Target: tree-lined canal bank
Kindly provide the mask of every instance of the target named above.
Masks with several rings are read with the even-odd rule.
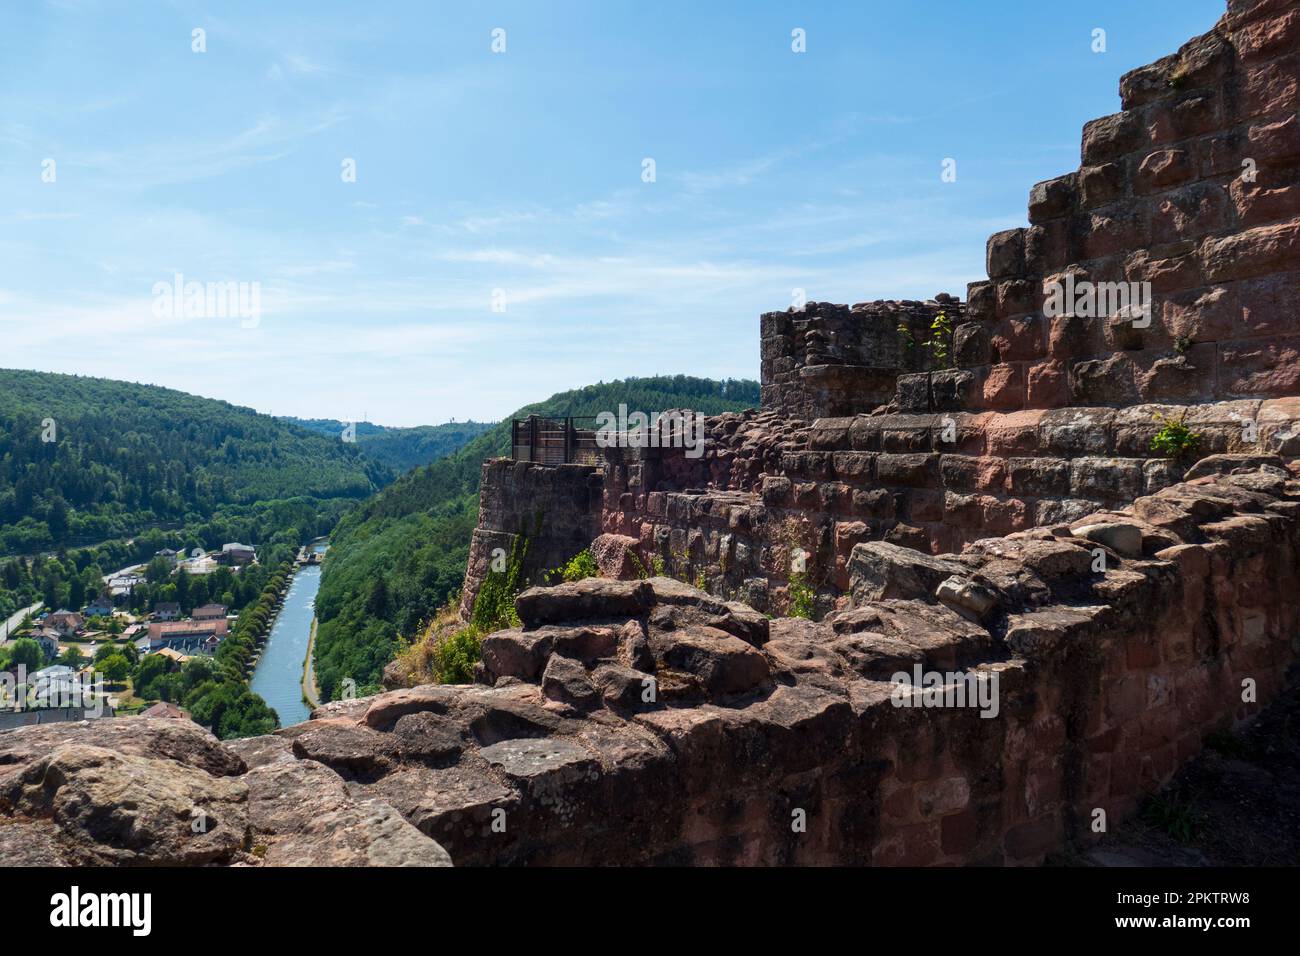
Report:
[[[311,712],[303,699],[304,662],[307,658],[315,612],[315,599],[320,586],[321,570],[320,565],[306,565],[297,569],[261,653],[250,685],[277,713],[283,728],[305,721]]]

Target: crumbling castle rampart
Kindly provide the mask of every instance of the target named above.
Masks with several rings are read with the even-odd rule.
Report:
[[[520,627],[484,636],[475,686],[421,686],[324,706],[300,726],[228,746],[179,722],[105,720],[12,732],[0,742],[0,844],[23,862],[214,863],[607,864],[1039,864],[1061,848],[1092,842],[1099,811],[1113,826],[1199,750],[1207,733],[1250,717],[1279,688],[1300,647],[1300,181],[1300,1],[1232,0],[1213,31],[1121,81],[1123,111],[1085,126],[1080,170],[1032,188],[1027,228],[996,234],[988,244],[988,279],[969,286],[966,301],[817,304],[762,316],[762,410],[709,418],[703,458],[664,448],[608,449],[601,467],[488,461],[464,594],[469,609],[497,550],[528,538],[526,573],[552,568],[589,544],[605,576],[520,594]],[[1048,304],[1066,280],[1076,290],[1089,282],[1150,283],[1149,320],[1141,309]],[[1200,443],[1183,458],[1152,449],[1161,418],[1181,415]],[[178,805],[202,810],[216,824],[196,840]],[[952,334],[938,350],[927,339],[941,313]]]

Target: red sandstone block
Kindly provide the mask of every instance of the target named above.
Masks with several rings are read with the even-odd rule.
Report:
[[[1150,240],[1149,213],[1145,204],[1119,203],[1095,211],[1076,220],[1076,231],[1083,258],[1094,259],[1127,252],[1133,249],[1148,245]]]
[[[946,489],[963,492],[976,491],[991,493],[999,493],[1005,490],[1007,475],[1006,469],[1007,461],[1001,458],[989,456],[974,456],[954,454],[941,456],[941,476]]]
[[[1069,218],[1060,218],[1032,227],[1026,231],[1025,242],[1026,267],[1029,275],[1042,275],[1062,268],[1071,262],[1069,228]]]
[[[1283,119],[1267,123],[1256,123],[1248,129],[1246,154],[1256,162],[1258,170],[1265,170],[1266,177],[1275,179],[1286,163],[1300,155],[1300,117],[1294,114]],[[1274,173],[1271,177],[1267,176],[1268,172]]]
[[[1300,214],[1300,185],[1269,187],[1258,182],[1248,183],[1240,179],[1234,179],[1230,191],[1240,225],[1249,227],[1296,217]]]
[[[880,435],[880,446],[882,451],[894,453],[913,453],[929,451],[933,444],[933,416],[915,416],[915,422],[910,425],[896,424],[882,428]]]
[[[1247,169],[1243,164],[1243,152],[1245,144],[1245,134],[1238,130],[1232,130],[1227,132],[1204,137],[1194,143],[1194,150],[1201,179],[1209,179],[1226,175],[1239,175]]]
[[[1030,222],[1036,224],[1063,216],[1069,212],[1075,196],[1075,186],[1076,174],[1072,173],[1038,183],[1031,187],[1028,206],[1028,217]]]
[[[1041,410],[1027,410],[997,416],[988,420],[986,426],[986,432],[988,443],[988,454],[998,456],[1009,457],[1014,455],[1035,452],[1038,447],[1038,427],[1046,413]]]
[[[1212,343],[1194,344],[1183,355],[1167,355],[1156,358],[1138,372],[1136,380],[1142,401],[1150,403],[1169,402],[1185,403],[1213,399],[1216,388],[1216,367],[1217,347]]]
[[[1090,121],[1083,127],[1082,158],[1084,165],[1096,165],[1113,160],[1139,147],[1142,142],[1144,132],[1136,111],[1128,110]]]
[[[991,321],[994,317],[996,309],[996,292],[994,283],[985,281],[967,284],[967,301],[965,314],[968,319],[975,321]]]
[[[997,314],[999,318],[1015,316],[1034,311],[1041,305],[1038,295],[1039,284],[1026,279],[1015,279],[998,283],[997,292],[998,297]]]
[[[1201,263],[1193,248],[1188,244],[1185,252],[1179,255],[1161,256],[1152,251],[1140,250],[1130,255],[1125,264],[1128,282],[1150,282],[1153,292],[1163,295],[1203,286],[1206,280],[1201,272]]]
[[[963,528],[982,528],[984,516],[983,496],[975,494],[961,494],[951,491],[945,492],[944,522],[954,527]]]
[[[998,279],[1016,277],[1024,274],[1024,229],[1011,229],[991,235],[987,243],[986,256],[987,273],[991,279]]]
[[[1245,23],[1233,30],[1232,39],[1242,62],[1253,63],[1296,49],[1300,44],[1300,11],[1294,8],[1278,15]]]
[[[995,359],[1000,362],[1009,362],[1030,360],[1041,357],[1044,351],[1044,320],[1038,316],[1024,316],[1026,317],[1004,319],[997,323],[993,330],[992,343]]]
[[[1283,338],[1224,343],[1219,345],[1218,381],[1220,394],[1226,397],[1276,397],[1300,394],[1300,335]]]
[[[1046,361],[1029,366],[1026,378],[1026,407],[1036,409],[1043,409],[1061,407],[1069,404],[1069,386],[1068,371],[1064,363],[1057,361]]]
[[[1158,309],[1160,323],[1169,339],[1184,338],[1191,342],[1213,342],[1231,338],[1239,323],[1240,309],[1236,291],[1238,287],[1221,285],[1173,294],[1164,298]]]
[[[1131,359],[1121,354],[1115,354],[1104,360],[1091,360],[1075,363],[1070,370],[1070,386],[1071,404],[1080,405],[1135,404],[1139,401],[1135,365]]]
[[[965,322],[955,328],[953,342],[953,352],[956,364],[960,368],[967,369],[986,365],[990,363],[992,354],[990,333],[987,324],[982,322]]]
[[[1173,99],[1154,104],[1146,114],[1147,135],[1155,146],[1184,140],[1219,129],[1222,125],[1221,95],[1216,91],[1198,90]]]
[[[1004,535],[1027,529],[1033,525],[1032,511],[1024,501],[1016,498],[999,499],[982,496],[984,526],[990,535]]]
[[[1123,195],[1126,179],[1125,167],[1123,162],[1084,167],[1079,171],[1081,207],[1085,209],[1093,209],[1111,202]]]
[[[1234,206],[1228,191],[1221,186],[1211,183],[1195,183],[1161,197],[1155,201],[1151,216],[1151,242],[1157,245],[1195,238],[1221,231],[1230,225]]]
[[[1194,176],[1195,170],[1192,158],[1185,149],[1171,148],[1157,150],[1144,157],[1139,164],[1134,184],[1136,191],[1143,193],[1156,192],[1186,182]]]
[[[1162,58],[1154,63],[1137,68],[1123,75],[1120,80],[1120,94],[1123,107],[1129,109],[1155,101],[1170,94],[1169,77],[1179,65],[1179,58],[1175,53]]]
[[[970,803],[970,784],[964,776],[954,776],[924,783],[916,788],[916,797],[917,805],[923,817],[954,812],[963,809]]]
[[[1300,55],[1293,54],[1278,58],[1248,70],[1243,83],[1239,103],[1239,115],[1247,117],[1294,111],[1297,100],[1297,87],[1300,76]]]
[[[882,453],[876,459],[876,473],[880,482],[888,486],[933,487],[938,486],[939,466],[939,454],[892,454]]]
[[[902,508],[905,520],[913,524],[942,521],[944,514],[944,492],[936,489],[916,489],[905,492]]]
[[[1300,268],[1300,218],[1270,226],[1257,227],[1222,239],[1206,239],[1200,252],[1207,278],[1214,282],[1251,277]]]
[[[1013,494],[1034,497],[1067,497],[1070,492],[1069,465],[1067,461],[1045,457],[1026,457],[1006,459],[1007,486]]]
[[[1016,409],[1024,407],[1025,389],[1022,365],[1000,364],[991,367],[984,381],[982,394],[984,406],[993,409]]]

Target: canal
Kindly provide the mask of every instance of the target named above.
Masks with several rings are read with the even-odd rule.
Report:
[[[310,711],[302,697],[303,668],[309,645],[316,596],[320,586],[321,567],[316,564],[300,567],[295,573],[281,609],[274,623],[251,681],[251,690],[261,696],[279,715],[281,728],[307,721]]]

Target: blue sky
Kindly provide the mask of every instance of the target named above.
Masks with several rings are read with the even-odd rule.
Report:
[[[1117,110],[1120,74],[1169,53],[1216,22],[1224,0],[906,0],[843,2],[280,3],[35,0],[0,7],[0,365],[157,383],[277,413],[406,424],[503,417],[522,404],[598,380],[661,372],[758,378],[758,314],[790,305],[793,288],[828,301],[930,297],[982,278],[987,235],[1023,223],[1029,186],[1077,167],[1082,123]],[[193,281],[260,283],[261,318],[156,316],[153,287],[178,272]],[[1106,53],[1091,52],[1093,29],[1106,30]],[[206,31],[206,53],[192,52],[192,29]],[[957,181],[941,182],[944,159],[956,159]],[[791,51],[793,29],[806,31],[806,53]],[[491,51],[493,29],[505,29],[505,53]],[[356,160],[356,182],[343,182],[343,160]],[[643,159],[655,160],[655,182],[643,182]],[[42,182],[44,160],[54,159],[55,182]]]

